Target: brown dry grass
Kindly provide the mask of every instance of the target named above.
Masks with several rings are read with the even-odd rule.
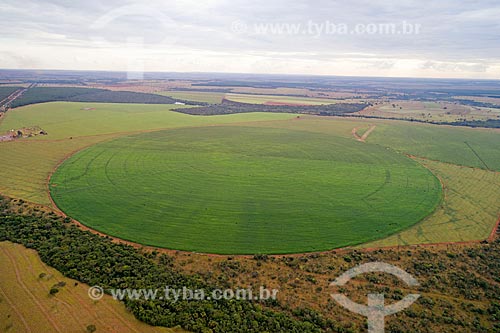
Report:
[[[162,332],[166,333],[181,332],[180,330],[153,327],[139,321],[130,313],[126,310],[124,305],[108,296],[98,301],[91,300],[87,293],[89,286],[78,283],[74,280],[63,277],[61,273],[43,263],[35,251],[27,249],[20,245],[7,242],[0,242],[0,331],[5,332],[85,332],[88,325],[95,325],[98,332]],[[50,288],[61,281],[66,283],[55,296],[49,295]],[[40,278],[41,273],[46,275]]]

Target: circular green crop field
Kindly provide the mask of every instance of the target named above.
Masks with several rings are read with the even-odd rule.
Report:
[[[190,251],[226,254],[293,253],[326,250],[365,242],[386,236],[415,224],[433,211],[441,199],[441,184],[428,170],[405,156],[381,147],[329,135],[280,129],[222,126],[171,130],[124,137],[93,146],[72,156],[59,167],[51,178],[50,191],[55,202],[65,213],[91,228],[124,239],[147,245]]]

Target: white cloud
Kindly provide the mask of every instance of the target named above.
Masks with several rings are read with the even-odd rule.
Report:
[[[306,0],[253,0],[215,0],[199,1],[193,0],[134,2],[88,0],[84,2],[69,2],[62,0],[24,1],[21,9],[17,0],[4,0],[0,7],[4,19],[0,22],[0,53],[1,67],[119,70],[126,70],[130,60],[143,60],[146,70],[159,71],[208,71],[351,75],[410,76],[500,78],[500,25],[497,18],[500,11],[500,4],[495,1],[477,1],[466,0],[459,3],[453,0],[431,1],[389,0],[381,3],[366,0],[348,1],[318,0],[314,2]],[[238,20],[250,26],[256,23],[275,23],[304,24],[311,21],[318,24],[326,22],[344,23],[352,27],[356,24],[400,23],[404,21],[422,25],[421,33],[416,35],[353,34],[323,34],[313,37],[309,34],[272,34],[238,33],[231,30],[232,23]]]

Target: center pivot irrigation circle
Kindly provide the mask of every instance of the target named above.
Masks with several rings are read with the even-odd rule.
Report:
[[[57,206],[68,215],[87,226],[104,233],[141,244],[189,251],[225,254],[295,253],[327,250],[357,244],[384,237],[409,227],[430,214],[441,200],[441,187],[437,178],[415,161],[385,148],[331,135],[283,129],[229,126],[207,127],[170,130],[123,137],[95,145],[74,155],[61,164],[50,179],[50,193]]]

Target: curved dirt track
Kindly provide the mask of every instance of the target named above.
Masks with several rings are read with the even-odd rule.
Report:
[[[371,125],[369,129],[361,136],[360,137],[357,133],[358,128],[353,128],[351,134],[355,137],[357,141],[362,142],[366,142],[366,140],[371,133],[372,133],[374,129],[375,131],[376,125]]]

